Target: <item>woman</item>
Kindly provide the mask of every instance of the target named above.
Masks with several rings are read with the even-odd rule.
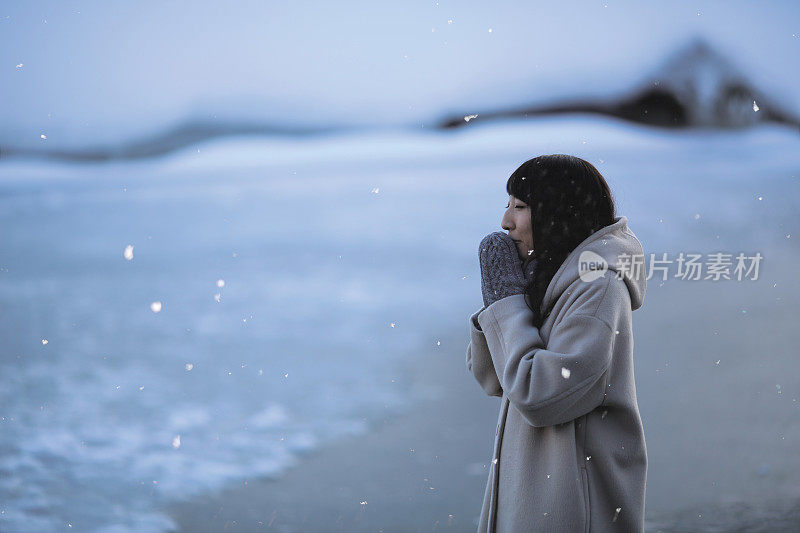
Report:
[[[536,157],[522,164],[506,182],[509,201],[501,223],[504,231],[486,235],[479,247],[484,307],[469,317],[470,341],[466,355],[467,367],[487,394],[502,398],[493,454],[478,531],[483,532],[643,532],[647,459],[644,434],[636,397],[633,360],[632,311],[641,307],[646,287],[641,244],[628,227],[625,216],[617,216],[609,187],[593,165],[577,157],[559,154]]]

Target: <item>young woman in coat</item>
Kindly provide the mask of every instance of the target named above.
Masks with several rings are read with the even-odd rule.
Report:
[[[642,306],[646,285],[642,247],[623,216],[617,216],[608,185],[593,165],[577,157],[559,154],[537,157],[522,164],[506,182],[509,202],[502,220],[503,231],[485,236],[479,248],[484,306],[469,317],[470,342],[466,354],[466,365],[487,395],[501,397],[501,406],[478,531],[492,533],[578,532],[643,532],[647,459],[644,431],[638,409],[634,379],[632,312]]]

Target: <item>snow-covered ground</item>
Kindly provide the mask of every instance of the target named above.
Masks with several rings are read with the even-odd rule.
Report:
[[[795,355],[799,338],[789,316],[797,311],[791,260],[797,258],[800,143],[796,131],[770,125],[739,132],[667,132],[579,114],[525,122],[495,122],[452,132],[387,132],[292,140],[237,138],[211,142],[161,159],[130,164],[78,165],[10,162],[0,167],[0,435],[0,524],[10,531],[44,531],[74,525],[93,531],[167,531],[170,520],[153,510],[162,504],[283,470],[309,450],[347,433],[369,431],[371,420],[400,412],[441,392],[416,389],[406,370],[421,346],[436,344],[438,333],[464,327],[457,309],[470,310],[481,304],[476,245],[484,234],[500,229],[507,176],[524,160],[543,153],[571,153],[591,161],[608,179],[622,213],[649,253],[762,251],[759,281],[650,281],[637,335],[637,386],[650,452],[648,509],[682,508],[703,498],[788,496],[800,471],[796,456],[800,364]],[[712,334],[701,321],[710,314],[741,326],[741,352],[715,354]],[[785,321],[764,322],[764,310],[781,312]],[[647,312],[674,318],[670,323],[647,322]],[[708,333],[710,344],[687,342]],[[657,309],[685,301],[686,309]],[[717,299],[697,301],[700,293]]]

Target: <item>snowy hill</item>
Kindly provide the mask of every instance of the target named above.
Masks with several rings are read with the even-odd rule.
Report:
[[[674,53],[625,92],[605,97],[494,111],[447,117],[441,121],[441,126],[447,128],[462,126],[471,121],[513,117],[527,118],[541,115],[576,112],[589,112],[609,115],[654,126],[673,127],[746,127],[761,122],[777,122],[797,127],[800,123],[798,116],[779,104],[766,91],[756,88],[756,84],[720,52],[716,50],[701,36]]]

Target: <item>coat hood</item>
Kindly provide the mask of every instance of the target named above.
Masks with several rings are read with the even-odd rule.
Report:
[[[617,276],[621,275],[629,291],[632,311],[642,306],[646,290],[646,276],[642,244],[628,227],[626,216],[618,216],[612,224],[600,229],[585,239],[569,254],[553,277],[547,288],[542,304],[542,310],[547,310],[552,303],[557,300],[565,290],[577,280],[590,281],[597,278],[612,275]]]

